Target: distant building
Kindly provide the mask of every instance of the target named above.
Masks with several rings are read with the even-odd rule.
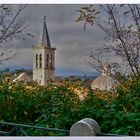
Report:
[[[16,77],[13,81],[14,82],[25,82],[23,83],[28,82],[32,82],[33,81],[31,76],[24,72],[20,74],[18,74],[20,75]]]
[[[93,81],[91,84],[91,89],[95,90],[108,91],[114,92],[115,91],[117,86],[118,86],[118,82],[114,79],[111,77],[110,77],[109,73],[111,72],[111,68],[109,64],[106,64],[106,66],[105,64],[102,72],[102,75],[98,77],[94,80]],[[106,74],[105,72],[106,70]]]
[[[44,17],[43,27],[39,42],[38,46],[33,47],[33,80],[38,82],[41,85],[47,85],[47,83],[51,81],[52,83],[55,79],[55,48],[51,47],[51,45],[48,32],[46,24],[46,20]]]

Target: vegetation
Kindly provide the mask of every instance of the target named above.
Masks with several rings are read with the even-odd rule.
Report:
[[[98,71],[102,72],[103,71],[108,75],[109,75],[114,78],[121,84],[123,84],[123,82],[115,73],[121,72],[124,76],[128,75],[132,78],[134,78],[138,80],[137,77],[139,77],[140,73],[140,41],[140,37],[139,33],[140,29],[140,5],[136,4],[119,4],[121,5],[113,4],[107,4],[105,5],[91,5],[83,7],[81,7],[79,11],[78,9],[79,15],[79,16],[76,21],[79,22],[83,22],[84,24],[84,28],[88,25],[95,26],[103,32],[104,36],[104,44],[105,45],[100,48],[98,48],[96,54],[94,49],[90,54],[89,61],[89,65]],[[107,62],[111,67],[111,71],[107,71],[104,67],[104,66]],[[112,59],[112,56],[114,56],[114,59]]]
[[[140,48],[139,40],[140,38],[139,34],[140,28],[140,24],[139,20],[140,14],[140,5],[135,5],[137,4],[132,5],[128,4],[128,5],[123,4],[119,5],[112,4],[108,5],[91,5],[80,8],[79,12],[79,16],[75,22],[84,22],[84,28],[85,30],[87,25],[95,26],[102,30],[105,36],[105,46],[101,48],[98,48],[96,54],[95,51],[91,52],[89,59],[90,66],[100,72],[104,72],[107,75],[117,80],[120,84],[115,94],[111,96],[111,93],[104,92],[100,92],[92,94],[88,94],[87,98],[80,103],[79,107],[80,107],[79,111],[84,109],[81,116],[85,117],[87,116],[93,118],[99,122],[102,131],[107,133],[111,133],[129,135],[140,135],[139,125],[140,121],[139,116],[140,118],[140,93],[139,95],[140,89],[140,66],[139,62],[140,58]],[[109,71],[103,66],[107,63],[111,70]],[[112,60],[112,55],[116,57]],[[120,61],[116,62],[115,63],[115,59],[118,60]]]
[[[17,51],[12,51],[14,50],[10,49],[11,47],[11,45],[12,41],[19,40],[23,39],[24,40],[28,38],[26,37],[33,37],[33,35],[31,33],[27,32],[27,21],[29,17],[25,16],[24,10],[25,12],[26,10],[26,5],[22,5],[6,4],[0,4],[0,50],[1,48],[0,57],[0,64],[4,64],[6,60],[7,61],[15,57],[17,53]]]
[[[93,22],[98,20],[93,17],[101,13],[97,11],[91,6],[87,7],[82,7],[80,11],[80,18],[76,21],[85,21],[85,25],[88,23],[92,25],[94,24],[101,28],[101,29],[105,31],[107,38],[111,41],[110,45],[114,44],[114,46],[108,46],[105,50],[109,48],[116,51],[116,55],[123,59],[126,65],[125,70],[129,67],[128,77],[117,71],[108,75],[117,77],[117,79],[121,84],[117,89],[116,93],[104,92],[99,91],[93,92],[90,88],[90,81],[86,79],[83,80],[72,77],[66,79],[60,82],[64,83],[60,86],[54,85],[51,83],[46,87],[40,86],[35,83],[26,83],[18,82],[14,83],[12,82],[10,74],[7,73],[8,69],[5,74],[1,74],[0,81],[0,121],[12,122],[25,124],[29,124],[53,128],[65,129],[69,130],[72,125],[76,122],[86,117],[95,119],[99,124],[101,128],[101,132],[106,133],[110,133],[122,135],[140,135],[140,77],[139,75],[140,71],[139,42],[139,32],[140,28],[139,24],[139,20],[140,14],[138,5],[107,5],[103,6],[101,5],[102,10],[106,11],[107,17],[102,19],[108,21],[102,22],[102,24],[97,24],[100,22]],[[92,55],[91,56],[92,59],[98,62],[99,65],[94,65],[97,70],[103,70],[103,63]],[[28,132],[33,135],[47,135],[41,132],[39,133],[28,128]],[[128,18],[132,17],[132,23],[129,25],[124,22]],[[116,63],[112,63],[115,70],[116,68]],[[53,133],[49,133],[48,135],[56,135]],[[107,23],[107,26],[102,26]],[[120,17],[125,17],[121,19]]]
[[[94,93],[89,89],[87,94],[82,101],[80,100],[78,95],[72,90],[71,85],[74,86],[74,82],[72,82],[70,78],[71,86],[70,83],[68,89],[68,85],[62,86],[57,87],[50,84],[48,87],[35,86],[34,84],[30,83],[22,84],[24,83],[11,83],[9,79],[4,78],[0,83],[0,120],[3,121],[19,123],[25,124],[29,124],[47,127],[54,128],[65,129],[69,130],[72,125],[76,122],[86,117],[95,119],[99,124],[101,128],[102,133],[110,133],[122,135],[139,135],[140,115],[139,111],[140,109],[140,94],[139,96],[140,87],[136,87],[134,83],[129,81],[126,85],[128,90],[119,87],[117,93],[113,95],[110,93],[100,92],[100,94]],[[81,87],[82,80],[78,79],[79,80],[75,80],[76,87],[82,90]],[[45,134],[34,131],[28,130],[31,135],[41,135],[39,134],[45,135]],[[54,135],[52,132],[48,135]],[[68,78],[67,81],[68,84]]]

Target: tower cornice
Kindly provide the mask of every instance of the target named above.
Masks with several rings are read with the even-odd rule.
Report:
[[[56,50],[56,48],[51,47],[51,48],[44,46],[33,46],[33,48],[32,46],[33,50],[38,50],[42,49],[47,50]]]

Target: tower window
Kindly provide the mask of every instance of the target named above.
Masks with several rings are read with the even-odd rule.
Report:
[[[53,68],[53,65],[52,62],[53,64],[52,59],[52,53],[50,56],[50,68]]]
[[[49,65],[49,54],[47,54],[47,58],[46,65],[47,69],[49,67],[48,63]]]
[[[40,63],[40,68],[42,68],[42,54],[39,55]]]
[[[36,68],[38,68],[38,54],[36,54]]]

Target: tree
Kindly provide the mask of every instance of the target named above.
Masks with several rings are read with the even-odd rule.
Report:
[[[12,58],[16,55],[16,52],[13,53],[12,51],[7,49],[9,46],[12,40],[21,38],[24,39],[26,35],[30,35],[31,37],[31,34],[25,32],[25,30],[27,26],[26,22],[27,20],[22,14],[24,10],[26,7],[26,5],[11,5],[4,4],[0,5],[0,46],[1,50],[3,48],[7,51],[1,51],[0,56],[0,64],[1,64],[7,60],[11,59]]]
[[[77,22],[82,21],[84,22],[84,29],[86,29],[86,25],[88,24],[92,26],[95,25],[105,33],[105,42],[106,42],[104,47],[98,49],[98,56],[95,56],[92,51],[91,53],[89,63],[92,67],[94,67],[97,71],[101,71],[103,70],[105,71],[103,66],[105,62],[105,61],[109,61],[106,63],[109,63],[112,69],[112,70],[109,74],[111,76],[116,78],[120,83],[122,79],[118,79],[118,77],[114,74],[119,71],[118,70],[119,68],[123,69],[125,74],[130,75],[134,78],[137,79],[138,76],[140,76],[140,5],[123,5],[125,4],[118,5],[112,4],[114,5],[96,5],[96,7],[92,5],[90,5],[86,7],[81,7],[81,9],[77,11],[80,12],[80,16],[78,17]],[[108,60],[105,59],[104,55],[109,56],[109,54],[119,58],[119,60],[123,63],[118,62],[114,62],[108,58]],[[106,70],[106,74],[108,74],[108,72]]]

